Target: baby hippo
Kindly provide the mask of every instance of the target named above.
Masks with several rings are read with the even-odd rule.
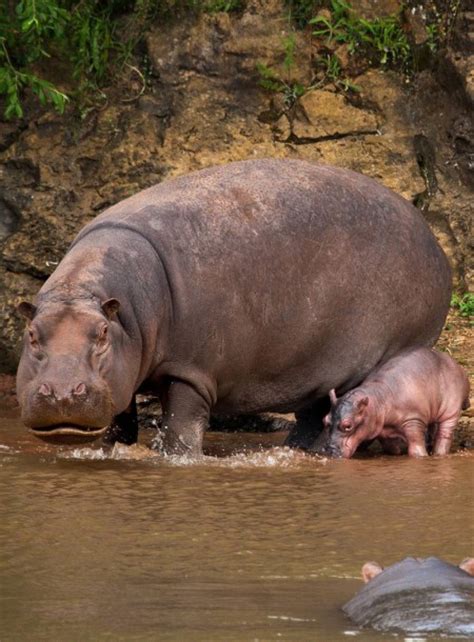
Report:
[[[386,452],[398,455],[408,445],[408,455],[418,457],[427,455],[426,440],[429,430],[433,445],[432,452],[436,455],[448,455],[452,442],[453,432],[457,425],[462,410],[469,408],[469,383],[465,371],[449,355],[427,348],[418,348],[402,352],[371,373],[360,386],[348,392],[338,399],[333,389],[330,393],[332,409],[323,421],[329,432],[327,450],[332,456],[350,458],[362,442],[378,438]]]

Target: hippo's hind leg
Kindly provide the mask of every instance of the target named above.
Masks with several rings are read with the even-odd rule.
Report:
[[[105,443],[112,444],[117,442],[128,445],[131,445],[137,442],[138,436],[138,421],[135,394],[133,395],[132,400],[128,408],[120,414],[114,417],[114,420],[112,424],[106,432],[103,439]]]
[[[432,453],[434,455],[445,455],[449,454],[453,439],[453,434],[459,421],[460,413],[459,413],[454,417],[447,420],[440,421],[434,434],[434,441]]]
[[[323,397],[308,407],[295,413],[296,423],[290,432],[284,443],[285,446],[317,452],[324,449],[325,441],[324,436],[325,436],[323,420],[325,416],[329,413],[331,406],[329,397]]]
[[[174,454],[194,456],[202,455],[202,443],[204,433],[208,426],[210,411],[209,405],[193,386],[181,380],[170,380],[169,385],[161,392],[160,399],[163,411],[160,441],[155,442],[155,446],[161,449],[167,454]]]

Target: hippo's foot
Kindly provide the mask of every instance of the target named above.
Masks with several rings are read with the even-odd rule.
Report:
[[[293,448],[297,448],[309,451],[314,453],[323,454],[326,443],[326,433],[324,429],[323,419],[330,410],[330,402],[329,397],[325,397],[318,400],[310,406],[302,410],[295,413],[296,423],[285,440],[284,445]]]
[[[136,443],[138,439],[138,421],[135,397],[135,394],[130,405],[123,413],[116,416],[112,424],[107,430],[103,438],[104,443],[109,444],[121,443],[127,445],[131,445]]]
[[[167,387],[162,390],[160,397],[163,413],[160,434],[153,442],[153,448],[159,450],[166,455],[177,455],[184,456],[194,459],[202,456],[202,445],[204,433],[208,426],[210,411],[209,405],[194,387],[187,382],[170,379]]]

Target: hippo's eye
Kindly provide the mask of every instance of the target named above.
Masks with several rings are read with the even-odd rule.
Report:
[[[353,426],[352,421],[347,419],[343,420],[342,420],[339,425],[339,429],[343,432],[349,432],[352,430]]]
[[[97,339],[97,343],[102,347],[107,343],[108,332],[108,328],[107,324],[105,324],[100,328]]]
[[[30,347],[35,350],[39,349],[39,342],[35,333],[32,329],[29,329],[28,331]]]

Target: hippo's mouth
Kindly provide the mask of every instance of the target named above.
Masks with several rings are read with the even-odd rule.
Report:
[[[81,444],[91,442],[95,440],[99,437],[104,434],[109,426],[101,427],[102,428],[82,426],[74,424],[62,424],[58,425],[37,428],[30,428],[31,432],[37,437],[44,441],[58,445],[62,444],[67,445]]]

